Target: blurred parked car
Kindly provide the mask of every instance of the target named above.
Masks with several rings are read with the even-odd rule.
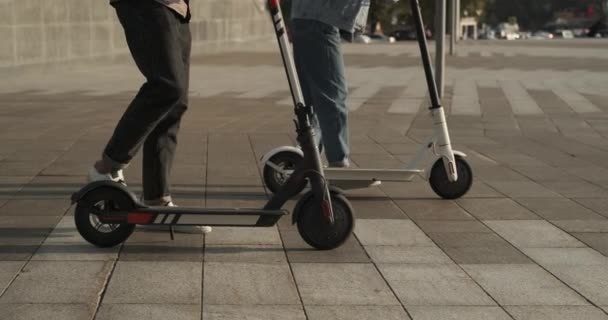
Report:
[[[496,39],[496,31],[492,29],[488,28],[486,30],[481,32],[478,37],[478,39],[492,40]]]
[[[519,25],[516,23],[513,24],[509,23],[500,23],[498,26],[498,35],[500,39],[513,40],[517,40],[520,38],[519,29]]]
[[[532,37],[532,32],[519,32],[519,39],[524,39],[522,40],[531,39]]]
[[[388,36],[380,34],[366,34],[370,39],[372,43],[376,42],[381,43],[395,43],[396,41],[395,37],[391,36]]]
[[[397,41],[416,40],[417,38],[417,31],[413,28],[409,28],[407,29],[402,29],[396,30],[390,33],[389,37],[393,37]],[[425,31],[426,37],[428,39],[432,39],[433,35],[433,34],[430,29],[427,28]]]
[[[593,24],[589,29],[589,31],[587,35],[589,37],[594,37],[599,38],[604,37],[608,37],[608,25],[605,20],[602,19]]]
[[[353,43],[368,44],[372,42],[371,38],[365,34],[357,33],[353,35]]]
[[[608,38],[608,29],[601,29],[603,30],[598,30],[596,34],[596,37],[599,38]]]
[[[554,32],[553,33],[555,38],[572,39],[574,38],[574,34],[571,30],[563,29],[559,29]]]
[[[398,41],[412,40],[416,40],[417,38],[416,31],[413,29],[402,29],[400,30],[396,30],[391,33],[390,36],[394,38]]]
[[[544,31],[539,31],[532,33],[531,39],[536,40],[554,39],[554,35],[552,33]]]
[[[587,28],[574,28],[576,29],[572,29],[572,31],[575,37],[579,38],[584,37],[586,37],[589,32],[589,29]]]

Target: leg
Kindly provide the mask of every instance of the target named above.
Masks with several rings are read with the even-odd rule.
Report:
[[[187,89],[187,75],[184,75],[185,65],[181,54],[180,31],[182,27],[182,21],[173,11],[153,1],[123,1],[116,5],[117,14],[124,29],[130,51],[139,69],[146,78],[145,82],[119,122],[104,152],[104,162],[114,170],[124,168],[136,154],[150,133],[180,104]]]
[[[349,155],[348,112],[346,105],[347,90],[344,72],[344,64],[340,45],[341,41],[338,28],[313,20],[301,20],[295,19],[293,23],[294,54],[299,74],[307,95],[307,103],[312,103],[322,134],[322,142],[325,148],[327,158],[330,164],[346,162]]]
[[[179,81],[184,83],[184,89],[179,102],[171,111],[156,127],[150,134],[145,141],[143,149],[143,177],[144,197],[145,203],[156,204],[164,204],[172,201],[170,194],[170,183],[169,179],[177,145],[177,136],[179,129],[182,116],[186,112],[188,104],[189,68],[190,61],[191,41],[190,29],[188,24],[184,22],[180,27],[178,34],[183,65],[183,69],[180,75],[184,78]]]

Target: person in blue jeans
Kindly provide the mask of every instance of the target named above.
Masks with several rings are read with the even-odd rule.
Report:
[[[348,92],[344,69],[344,63],[341,47],[340,29],[349,33],[363,30],[366,24],[370,0],[292,0],[291,9],[291,31],[295,61],[306,103],[313,107],[315,118],[312,119],[319,145],[323,147],[330,167],[349,167],[349,148],[348,109],[346,103]]]

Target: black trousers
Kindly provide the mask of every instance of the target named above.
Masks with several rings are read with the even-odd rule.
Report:
[[[104,151],[104,160],[112,164],[114,169],[121,169],[126,167],[143,145],[143,184],[145,200],[170,200],[170,174],[177,144],[177,137],[181,119],[188,107],[189,70],[191,47],[191,36],[188,21],[172,10],[154,1],[124,0],[114,4],[119,20],[123,27],[131,54],[138,68],[144,76],[146,80],[120,120]]]

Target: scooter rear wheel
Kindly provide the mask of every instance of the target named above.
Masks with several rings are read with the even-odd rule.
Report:
[[[465,195],[471,188],[473,181],[473,173],[469,164],[460,156],[456,156],[455,158],[458,180],[454,182],[450,182],[445,169],[442,158],[438,159],[434,164],[431,170],[429,182],[432,189],[437,195],[445,199],[456,199]]]
[[[323,216],[319,201],[311,191],[300,199],[293,213],[297,215],[297,227],[301,236],[306,243],[315,248],[321,250],[328,250],[336,248],[342,245],[349,238],[353,231],[355,225],[354,210],[348,201],[343,195],[331,192],[331,200],[334,217],[334,224],[330,223],[327,218]]]
[[[100,247],[112,247],[122,243],[133,233],[136,225],[130,224],[109,224],[103,223],[99,220],[100,215],[107,214],[112,211],[127,211],[133,209],[134,205],[129,196],[122,191],[107,187],[102,187],[91,191],[78,201],[74,214],[75,224],[78,231],[85,240],[94,245]]]
[[[273,193],[278,192],[289,177],[289,174],[280,172],[265,162],[263,172],[264,182],[267,188]],[[268,161],[272,163],[283,170],[288,170],[293,171],[296,167],[304,158],[299,154],[291,151],[281,151],[271,157]],[[297,191],[294,196],[303,191],[307,184],[306,179],[298,186]]]

